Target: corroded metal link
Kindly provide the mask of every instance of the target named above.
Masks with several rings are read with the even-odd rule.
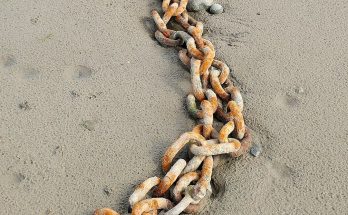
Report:
[[[201,104],[201,106],[203,113],[203,135],[206,139],[210,137],[213,130],[213,114],[214,114],[212,105],[211,104],[208,100],[203,100]]]
[[[177,181],[176,185],[173,190],[173,197],[176,202],[178,202],[182,200],[182,194],[185,190],[190,184],[190,183],[194,182],[198,180],[200,176],[200,173],[198,172],[189,172],[179,177],[181,178]]]
[[[233,118],[235,126],[237,138],[240,140],[243,139],[245,131],[245,127],[244,118],[240,109],[238,105],[235,101],[230,101],[227,105],[227,106],[230,111],[229,113]]]
[[[161,179],[157,177],[152,177],[139,184],[129,199],[130,206],[133,207],[134,204],[144,199],[145,199],[146,195],[152,188],[160,183]]]
[[[190,115],[195,118],[198,119],[203,119],[206,117],[210,117],[210,112],[214,113],[216,110],[218,105],[217,98],[215,93],[209,89],[205,93],[208,99],[209,100],[206,100],[202,101],[201,106],[202,111],[198,109],[196,104],[196,100],[194,96],[195,95],[190,94],[187,96],[186,103],[187,109]],[[211,106],[208,106],[207,102],[209,102]],[[206,111],[203,109],[206,108]],[[208,111],[209,111],[209,113],[205,112]]]
[[[205,138],[201,135],[193,132],[186,132],[179,137],[179,139],[174,142],[166,151],[162,159],[162,170],[166,173],[169,169],[174,158],[179,151],[188,143],[192,143],[197,142],[200,146],[204,140],[205,142]]]
[[[188,111],[191,116],[197,119],[202,119],[203,117],[203,111],[198,109],[196,104],[196,100],[194,96],[195,95],[189,94],[187,97],[186,102],[186,106]]]
[[[113,210],[109,208],[101,208],[103,209],[99,209],[95,210],[94,215],[120,215],[120,214]]]
[[[184,19],[185,22],[188,22],[189,16],[187,11],[184,11],[181,15]]]
[[[156,10],[152,10],[151,14],[157,26],[159,31],[163,33],[164,36],[169,37],[171,36],[174,31],[172,30],[167,29],[166,25]]]
[[[210,156],[215,155],[226,154],[234,152],[236,152],[240,149],[241,145],[240,141],[237,141],[239,140],[233,138],[229,138],[228,141],[229,142],[217,144],[211,143],[203,146],[191,145],[190,151],[195,155],[198,156]]]
[[[206,206],[208,201],[209,201],[209,197],[210,197],[212,192],[208,188],[208,192],[207,190],[205,197],[198,202],[198,204],[194,204],[192,203],[183,211],[187,214],[196,214],[202,211],[202,209]]]
[[[221,85],[219,78],[219,76],[220,72],[217,70],[213,68],[212,67],[210,74],[210,83],[215,92],[218,96],[224,100],[228,100],[230,97],[230,95],[225,91]]]
[[[184,65],[188,67],[190,66],[190,63],[191,59],[187,54],[187,49],[181,49],[179,52],[179,58]]]
[[[192,172],[197,170],[204,160],[206,156],[194,156],[187,164],[183,171],[182,170],[182,174],[189,173],[187,172]]]
[[[215,113],[215,117],[220,121],[224,123],[226,123],[234,119],[233,118],[229,113],[227,113],[223,107],[223,104],[220,98],[218,98],[218,105],[217,109]]]
[[[172,185],[173,185],[176,180],[181,173],[183,169],[184,169],[186,165],[186,161],[183,159],[179,159],[172,167],[161,181],[157,188],[154,192],[154,196],[159,197],[163,196],[167,191],[170,187]]]
[[[176,31],[171,37],[171,39],[176,39],[180,38],[184,40],[182,41],[185,41],[187,49],[191,56],[195,57],[197,59],[204,59],[204,53],[197,49],[194,38],[187,33],[183,31]]]
[[[201,172],[201,176],[200,178],[194,186],[193,197],[194,200],[199,200],[203,199],[207,192],[207,190],[210,185],[211,178],[212,174],[213,166],[213,157],[211,156],[207,156],[204,160]]]
[[[203,134],[203,126],[205,125],[201,124],[199,124],[195,126],[192,130],[192,132],[198,133],[199,134]],[[214,139],[218,139],[219,135],[219,131],[218,133],[214,128],[211,135],[211,138],[213,138],[212,141]],[[210,140],[207,140],[208,142],[212,140]]]
[[[180,0],[180,4],[178,8],[175,13],[175,16],[181,15],[186,9],[187,3],[188,5],[188,0]]]
[[[234,125],[234,121],[232,120],[228,122],[221,128],[221,129],[219,133],[219,142],[222,143],[226,143],[228,142],[228,138],[229,134],[233,131],[235,127]]]
[[[220,84],[221,84],[225,83],[230,73],[230,70],[228,66],[223,62],[218,60],[214,60],[212,64],[212,65],[220,70],[221,70],[221,72],[219,78]]]
[[[171,0],[163,0],[162,5],[162,10],[165,12],[168,10],[169,6]]]
[[[252,140],[250,130],[246,127],[242,113],[244,106],[243,98],[240,92],[228,78],[230,73],[230,68],[223,62],[215,59],[215,47],[209,40],[203,38],[203,23],[196,20],[188,14],[186,7],[189,0],[162,0],[162,7],[164,14],[162,18],[157,11],[153,10],[151,14],[158,29],[155,33],[155,38],[161,45],[174,47],[179,50],[179,60],[190,69],[193,94],[189,94],[186,100],[187,110],[200,124],[194,127],[192,131],[182,134],[166,151],[162,159],[162,170],[166,173],[163,179],[156,177],[149,178],[139,185],[129,199],[129,203],[132,209],[132,215],[156,215],[161,209],[168,210],[164,215],[177,215],[184,211],[186,213],[197,213],[204,207],[212,192],[210,183],[214,164],[218,163],[221,154],[229,154],[233,157],[238,157],[245,154],[249,151]],[[158,197],[164,196],[177,179],[178,180],[172,191],[172,196],[177,204],[174,208],[170,200],[162,198],[145,199],[147,194],[153,187],[157,186],[152,195]],[[184,159],[179,159],[172,167],[172,162],[178,153],[190,143],[189,154],[191,158],[187,163]],[[173,17],[178,24],[182,27],[183,31],[168,30],[167,25]],[[94,215],[120,215],[109,208],[95,210]],[[213,126],[214,116],[225,123],[218,133]],[[229,138],[230,134],[237,139]],[[195,181],[196,185],[189,185]],[[196,101],[200,104],[198,109]]]
[[[155,37],[158,42],[165,46],[170,46],[174,47],[175,46],[179,46],[183,44],[183,41],[180,39],[175,40],[173,39],[167,38],[163,33],[158,30],[155,33]]]
[[[173,15],[174,15],[178,8],[178,4],[176,3],[172,3],[174,4],[171,4],[163,16],[162,19],[165,24],[167,24]]]
[[[231,99],[236,102],[239,107],[241,112],[243,111],[244,105],[243,99],[241,94],[238,88],[232,85],[231,85],[226,88],[225,87],[225,91],[229,93],[231,95]]]
[[[202,101],[205,99],[205,95],[203,90],[202,85],[200,74],[200,69],[201,61],[194,58],[191,58],[191,79],[193,91],[193,93],[195,97],[198,101]]]
[[[197,26],[189,26],[187,29],[188,33],[190,33],[195,40],[198,47],[199,48],[203,48],[204,46],[204,41],[202,37],[202,33],[203,33],[202,29],[203,24],[201,22],[197,22]]]
[[[200,73],[202,76],[202,78],[203,88],[206,89],[208,85],[209,73],[209,69],[211,66],[215,56],[215,52],[212,50],[207,46],[205,46],[205,47],[201,49],[203,51],[204,55],[204,59],[202,60],[202,64],[200,68]]]
[[[194,25],[196,25],[198,21],[191,16],[189,14],[188,19],[189,24]]]
[[[176,17],[175,19],[178,24],[180,24],[183,29],[186,30],[191,26],[187,21],[185,17],[184,16],[184,15],[180,16],[176,16]]]
[[[172,208],[173,206],[172,202],[170,200],[163,198],[152,198],[150,199],[146,199],[139,202],[135,204],[133,209],[132,211],[132,215],[141,215],[144,213],[152,211],[155,211],[159,209],[163,209],[168,210]]]
[[[239,157],[248,153],[251,146],[252,138],[251,134],[250,129],[246,127],[245,133],[243,139],[239,142],[241,142],[241,146],[239,150],[235,152],[231,153],[232,157]]]

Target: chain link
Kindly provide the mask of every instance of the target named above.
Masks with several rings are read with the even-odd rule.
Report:
[[[212,43],[202,37],[203,31],[203,23],[196,20],[190,16],[186,10],[188,0],[162,0],[163,17],[155,9],[151,13],[158,30],[154,33],[157,41],[164,46],[174,47],[179,50],[179,58],[183,64],[189,68],[190,72],[193,92],[187,96],[186,103],[187,109],[190,115],[200,123],[192,130],[181,135],[166,151],[162,159],[162,169],[166,174],[163,178],[153,177],[146,180],[137,187],[129,199],[132,215],[151,214],[157,214],[161,210],[168,210],[167,212],[161,211],[166,215],[177,215],[184,211],[186,213],[197,213],[204,207],[205,201],[212,192],[211,185],[212,170],[219,160],[219,154],[230,154],[232,158],[244,155],[249,151],[252,140],[250,130],[245,125],[243,114],[244,103],[241,93],[228,77],[231,71],[229,67],[222,61],[215,59],[215,49]],[[175,158],[187,145],[191,156],[188,162],[181,158],[172,165]],[[95,210],[95,215],[117,215],[118,213],[108,208]],[[172,20],[179,24],[183,30],[175,31],[167,28],[167,24]],[[219,132],[213,127],[214,117],[224,124]],[[153,189],[153,198],[146,199],[147,194]],[[170,193],[170,187],[174,187]],[[200,109],[196,106],[198,102]]]

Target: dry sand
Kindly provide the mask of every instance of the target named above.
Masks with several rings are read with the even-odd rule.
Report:
[[[159,161],[167,146],[182,133],[191,129],[194,123],[188,116],[183,106],[184,98],[190,90],[189,74],[179,61],[176,50],[162,47],[153,39],[154,25],[149,16],[151,9],[160,7],[160,1],[111,0],[91,1],[34,1],[0,0],[0,198],[1,214],[91,214],[95,208],[109,206],[123,213],[127,212],[127,200],[135,185],[150,176],[161,175]],[[290,1],[268,0],[220,0],[226,11],[221,15],[211,15],[205,12],[195,13],[196,17],[204,21],[206,29],[205,36],[215,44],[218,57],[234,68],[233,78],[244,94],[246,122],[253,129],[256,143],[262,143],[263,153],[257,158],[250,156],[227,164],[215,172],[214,181],[221,190],[211,201],[204,214],[348,214],[348,110],[348,4],[346,0],[296,0]]]

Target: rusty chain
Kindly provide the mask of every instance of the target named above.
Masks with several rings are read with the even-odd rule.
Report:
[[[188,14],[186,7],[189,0],[162,0],[163,17],[154,9],[151,14],[158,29],[155,33],[155,37],[162,46],[176,47],[179,51],[179,60],[190,69],[192,88],[192,94],[187,95],[186,104],[189,114],[198,121],[198,125],[194,127],[192,131],[182,134],[166,151],[162,159],[162,169],[166,174],[163,178],[153,177],[146,180],[137,187],[129,200],[132,215],[156,215],[160,210],[162,215],[177,215],[183,212],[188,213],[197,213],[203,208],[212,191],[210,184],[213,169],[222,154],[228,154],[235,158],[247,153],[251,144],[251,136],[250,131],[245,125],[242,112],[244,106],[242,97],[240,92],[228,78],[230,73],[229,67],[223,62],[215,59],[215,50],[213,44],[208,40],[203,38],[203,23],[196,20]],[[176,155],[188,145],[191,156],[190,160],[180,159],[173,164]],[[118,215],[118,213],[109,208],[95,210],[95,215]],[[175,31],[167,28],[167,24],[171,19],[180,25],[182,29]],[[224,124],[219,132],[213,127],[214,117]],[[147,199],[146,197],[151,190],[153,198]]]

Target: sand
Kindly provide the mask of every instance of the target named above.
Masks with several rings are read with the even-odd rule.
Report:
[[[187,114],[183,104],[185,97],[190,91],[189,74],[179,61],[176,50],[162,47],[153,39],[154,25],[150,18],[151,9],[160,7],[160,1],[110,1],[36,1],[0,0],[0,196],[1,214],[90,214],[98,207],[111,207],[122,213],[127,211],[127,200],[136,184],[155,175],[161,176],[160,159],[165,150],[180,134],[191,129],[195,122]],[[232,160],[214,172],[214,182],[217,190],[203,214],[347,214],[348,194],[348,110],[348,5],[346,0],[319,1],[309,0],[280,1],[276,0],[219,0],[226,10],[223,14],[213,15],[203,12],[193,14],[205,23],[205,36],[211,40],[217,49],[217,58],[224,60],[234,70],[232,77],[244,95],[246,121],[255,136],[254,143],[262,144],[263,152],[259,157],[247,156],[242,159]]]

